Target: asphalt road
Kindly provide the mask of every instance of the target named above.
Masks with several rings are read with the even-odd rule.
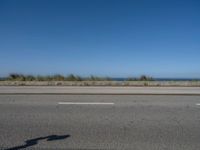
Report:
[[[120,87],[104,86],[77,86],[0,86],[0,94],[6,94],[4,93],[11,94],[24,94],[22,93],[31,94],[119,94],[117,95],[126,94],[173,94],[196,95],[200,95],[200,87],[132,87],[124,86]]]
[[[196,150],[200,150],[200,96],[166,95],[36,95],[0,95],[0,149],[7,150],[35,149],[76,150],[94,150],[103,149],[108,150],[112,149],[123,150]]]

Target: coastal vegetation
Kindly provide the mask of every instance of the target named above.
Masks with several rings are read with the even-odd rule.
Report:
[[[66,75],[66,76],[58,74],[52,75],[27,75],[16,73],[11,73],[11,74],[5,77],[1,77],[0,80],[0,86],[151,86],[155,87],[166,86],[170,86],[191,87],[200,87],[200,80],[172,80],[174,79],[168,80],[170,79],[162,80],[144,75],[143,75],[139,77],[119,78],[103,77],[95,76],[83,77],[72,74]]]
[[[82,77],[77,75],[71,74],[70,74],[66,76],[58,74],[52,75],[35,75],[37,76],[31,75],[27,75],[16,73],[12,73],[7,76],[8,77],[1,78],[1,81],[114,81],[118,80],[116,78],[106,77],[94,76],[92,75],[88,77]],[[143,75],[139,77],[133,77],[125,78],[125,81],[151,81],[155,80],[151,77],[144,75]]]

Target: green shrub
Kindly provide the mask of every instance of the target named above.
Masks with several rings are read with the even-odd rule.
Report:
[[[8,80],[17,81],[25,81],[25,76],[21,74],[13,73],[12,73],[8,76]]]
[[[54,75],[52,78],[53,81],[64,81],[65,79],[65,77],[61,75],[57,74],[58,75]]]
[[[34,76],[30,75],[26,76],[25,75],[25,80],[28,81],[32,81],[36,80]]]
[[[153,78],[152,77],[148,77],[148,76],[143,75],[138,79],[141,81],[153,81]]]
[[[83,80],[80,76],[76,76],[72,74],[71,74],[64,79],[67,81],[82,81]]]

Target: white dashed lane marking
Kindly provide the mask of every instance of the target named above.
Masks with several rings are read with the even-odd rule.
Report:
[[[96,102],[60,102],[57,104],[64,105],[114,105],[114,103],[110,103]]]

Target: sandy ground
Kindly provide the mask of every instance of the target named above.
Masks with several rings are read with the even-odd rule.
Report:
[[[0,86],[181,86],[179,87],[183,86],[195,87],[200,87],[200,81],[0,81]]]

